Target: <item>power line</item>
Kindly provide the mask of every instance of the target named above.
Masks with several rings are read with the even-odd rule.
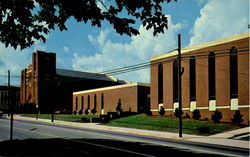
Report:
[[[93,79],[98,79],[103,77],[103,75],[107,75],[108,76],[113,75],[117,75],[134,71],[142,70],[143,69],[158,65],[159,63],[163,63],[171,62],[175,60],[176,60],[176,56],[172,56],[172,58],[171,59],[167,58],[165,58],[155,62],[146,62],[128,66],[123,67],[115,69],[104,71],[100,73],[103,73],[99,76],[95,76],[97,75],[93,73],[91,76],[83,78],[76,78],[74,79],[70,78],[67,80],[63,80],[59,78],[53,80],[53,82],[55,82],[60,81],[61,83],[66,82],[73,82],[82,80]],[[233,55],[227,51],[225,52],[217,53],[216,52],[215,57],[221,57]],[[208,58],[208,55],[206,54],[202,55],[195,56],[195,59],[199,59]],[[234,55],[244,55],[249,54],[249,50],[242,50],[236,52],[247,52],[245,53],[238,53]],[[186,56],[181,58],[181,60],[187,60],[192,59],[192,54],[189,55],[191,56]],[[12,75],[13,78],[20,78],[20,75]],[[0,75],[0,76],[7,77],[7,75]],[[226,50],[230,50],[228,49],[223,49]],[[210,52],[212,51],[207,51]]]

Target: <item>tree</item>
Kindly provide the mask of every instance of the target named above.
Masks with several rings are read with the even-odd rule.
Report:
[[[115,0],[108,2],[112,5],[106,6],[102,0],[76,0],[72,1],[64,0],[2,0],[0,3],[0,41],[4,43],[6,47],[11,46],[16,49],[19,45],[21,50],[22,49],[32,46],[36,40],[42,40],[44,43],[46,40],[44,36],[57,27],[62,31],[67,30],[67,28],[65,24],[68,19],[72,17],[78,22],[89,23],[93,26],[101,27],[103,21],[108,21],[119,34],[134,35],[138,35],[140,31],[132,26],[138,19],[147,30],[153,28],[153,34],[156,35],[160,33],[163,33],[165,28],[168,28],[167,24],[168,24],[167,18],[162,11],[162,4],[166,2],[168,3],[174,0]],[[101,4],[104,9],[99,8],[97,4]],[[128,15],[124,17],[124,13]]]

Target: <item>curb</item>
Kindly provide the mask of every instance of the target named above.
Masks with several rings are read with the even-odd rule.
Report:
[[[207,138],[206,136],[190,135],[184,134],[183,138],[178,137],[175,133],[168,133],[174,135],[172,136],[166,135],[167,133],[165,132],[146,130],[142,130],[141,128],[138,132],[138,129],[130,128],[126,128],[110,126],[104,126],[100,125],[99,124],[97,128],[97,123],[88,123],[84,126],[80,125],[76,122],[68,122],[57,120],[53,122],[47,119],[38,118],[40,119],[36,120],[35,118],[27,117],[23,117],[19,116],[21,117],[14,117],[14,120],[24,121],[28,121],[46,124],[53,124],[61,126],[68,126],[73,127],[79,129],[91,129],[93,130],[107,132],[107,133],[111,131],[112,132],[120,133],[126,135],[130,135],[142,137],[146,136],[150,139],[151,138],[155,138],[159,140],[172,142],[182,144],[189,144],[189,145],[205,147],[218,149],[219,148],[225,150],[233,150],[239,152],[245,153],[249,153],[249,146],[248,144],[248,148],[244,147],[236,146],[226,145],[215,143],[211,143],[200,141],[201,140],[197,141],[194,139],[199,138],[199,139],[203,138]],[[217,139],[219,138],[215,138],[207,137],[210,139]],[[10,119],[10,117],[5,117],[6,119]],[[85,124],[87,123],[79,123],[81,124]]]

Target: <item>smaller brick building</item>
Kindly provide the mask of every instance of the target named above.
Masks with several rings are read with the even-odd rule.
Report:
[[[0,85],[0,110],[6,112],[8,112],[9,108],[9,103],[12,103],[14,107],[19,107],[20,103],[20,87],[12,86],[10,86],[10,92],[9,94],[8,86]],[[8,101],[8,99],[10,95],[10,99]],[[9,101],[11,102],[8,102]]]
[[[57,110],[61,111],[62,110],[66,111],[71,112],[72,100],[72,93],[78,91],[98,88],[116,85],[124,84],[128,83],[126,81],[120,80],[108,75],[88,72],[59,69],[56,68],[56,53],[49,53],[38,51],[32,54],[32,62],[27,68],[22,70],[21,75],[20,101],[21,104],[30,103],[36,104],[41,113],[49,113],[53,112]]]
[[[120,85],[115,86],[95,89],[76,92],[73,93],[73,102],[72,111],[76,111],[77,112],[81,111],[84,113],[87,109],[87,111],[91,112],[91,110],[95,108],[97,112],[97,114],[106,114],[109,112],[117,112],[117,108],[119,108],[124,112],[135,112],[140,113],[145,112],[150,109],[149,108],[149,104],[150,100],[149,99],[150,87],[148,84],[140,83],[132,83],[128,84]]]

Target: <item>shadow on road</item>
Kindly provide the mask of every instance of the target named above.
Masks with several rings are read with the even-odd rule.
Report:
[[[178,149],[170,147],[154,145],[144,143],[134,142],[128,142],[112,140],[96,139],[66,139],[55,138],[51,139],[28,139],[22,140],[4,141],[0,142],[0,156],[75,156],[94,157],[98,156],[111,157],[117,157],[124,156],[128,157],[141,156],[174,156],[189,155],[193,157],[208,156],[217,156],[210,154],[203,154],[197,153],[182,149]]]

